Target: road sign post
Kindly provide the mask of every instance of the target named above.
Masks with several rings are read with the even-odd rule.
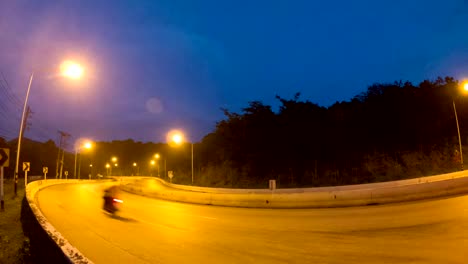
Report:
[[[3,189],[4,181],[4,167],[8,167],[9,165],[9,149],[7,148],[0,148],[0,211],[4,211],[4,187]]]
[[[44,178],[45,180],[48,178],[46,178],[48,171],[48,167],[43,167]]]
[[[65,171],[65,174],[67,180],[68,178],[68,171]]]
[[[23,162],[23,170],[25,173],[25,187],[27,184],[27,175],[29,170],[30,172],[30,162]]]

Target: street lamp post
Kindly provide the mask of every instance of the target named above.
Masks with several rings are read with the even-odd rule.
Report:
[[[150,163],[150,176],[152,176],[153,170],[153,166],[155,165],[155,161],[153,160],[151,160]]]
[[[93,172],[93,165],[91,164],[89,165],[90,169],[89,174],[89,178],[91,181],[91,179]]]
[[[462,150],[461,137],[460,132],[458,119],[457,114],[456,108],[454,100],[453,101],[453,105],[456,122],[458,135],[459,146],[460,152],[460,167],[462,171],[463,169],[463,155]]]
[[[19,132],[17,149],[16,162],[14,177],[15,179],[14,184],[14,188],[15,196],[17,193],[18,174],[19,168],[19,162],[21,146],[21,143],[23,135],[24,126],[26,110],[31,88],[34,75],[34,71],[32,71],[29,80],[24,103],[23,108]],[[67,60],[60,65],[61,75],[69,78],[76,79],[80,78],[84,71],[82,67],[78,64]],[[25,174],[25,187],[27,184],[27,179]]]
[[[113,156],[111,159],[111,162],[114,163],[114,166],[117,167],[117,157]],[[112,166],[110,166],[110,170],[109,171],[112,177]]]
[[[160,177],[160,164],[159,162],[160,156],[158,152],[154,157],[156,158],[157,166],[157,171],[158,169],[157,173],[158,172],[157,176]]]
[[[77,162],[78,152],[83,148],[90,149],[92,148],[92,144],[89,140],[82,145],[77,145],[79,146],[75,147],[75,158],[74,169],[74,173],[75,179],[80,179],[81,158],[81,153],[79,153],[78,171],[78,175],[77,172]]]
[[[458,119],[455,102],[455,101],[454,97],[452,100],[456,122],[458,137],[459,146],[460,156],[460,167],[462,171],[464,168],[463,156],[462,149],[461,137]],[[462,89],[464,93],[467,93],[468,91],[468,82],[465,81],[462,85]]]
[[[170,132],[169,131],[168,136],[169,140],[176,145],[181,145],[185,140],[184,135],[180,132],[175,130]],[[194,145],[192,142],[188,142],[191,144],[191,176],[192,186],[194,183],[194,153],[193,148],[194,150]]]
[[[17,151],[16,159],[15,174],[15,183],[14,187],[15,195],[17,194],[17,186],[18,179],[19,161],[21,145],[21,142],[23,134],[24,121],[27,105],[28,100],[32,83],[34,75],[33,71],[30,76],[28,86],[24,103],[21,121],[18,140]],[[25,175],[25,186],[27,185],[27,181],[26,174]]]
[[[133,162],[134,172],[136,175],[137,177],[139,173],[139,167],[138,167],[136,162]]]

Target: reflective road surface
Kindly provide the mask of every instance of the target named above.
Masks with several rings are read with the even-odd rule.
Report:
[[[125,201],[118,217],[112,217],[102,211],[103,184],[67,184],[48,187],[38,193],[37,202],[44,215],[57,230],[94,263],[379,263],[468,263],[468,195],[443,199],[375,206],[325,209],[254,209],[207,206],[179,203],[153,199],[122,192],[121,197]]]

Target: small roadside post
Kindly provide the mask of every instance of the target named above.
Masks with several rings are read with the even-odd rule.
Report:
[[[30,172],[30,162],[23,162],[23,170],[25,173],[25,187],[27,184],[27,175],[29,170]]]
[[[48,171],[48,167],[43,167],[44,178],[45,180],[48,178],[46,178]]]
[[[269,189],[271,190],[275,190],[276,188],[276,180],[269,180]]]
[[[3,186],[4,182],[4,167],[8,167],[9,165],[9,149],[7,148],[0,148],[0,211],[4,211],[4,190]]]

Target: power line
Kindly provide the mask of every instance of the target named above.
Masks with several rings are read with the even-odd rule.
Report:
[[[20,120],[19,113],[20,115],[20,109],[22,109],[18,106],[21,105],[20,101],[12,92],[8,82],[5,77],[4,73],[0,72],[1,77],[0,82],[0,91],[3,96],[1,98],[5,99],[0,102],[0,113],[4,118],[11,119]]]
[[[30,127],[29,131],[31,132],[29,133],[37,133],[42,136],[47,140],[51,139],[54,132],[55,128],[51,128],[49,125],[45,125],[40,119],[36,118],[32,117],[34,118],[31,118],[31,122],[29,123]]]
[[[0,79],[5,85],[1,85],[4,86],[5,86],[7,91],[10,96],[10,97],[14,102],[15,100],[15,104],[21,105],[22,103],[22,101],[13,93],[11,88],[3,72],[1,71],[0,70],[0,74],[2,78],[3,79]]]

